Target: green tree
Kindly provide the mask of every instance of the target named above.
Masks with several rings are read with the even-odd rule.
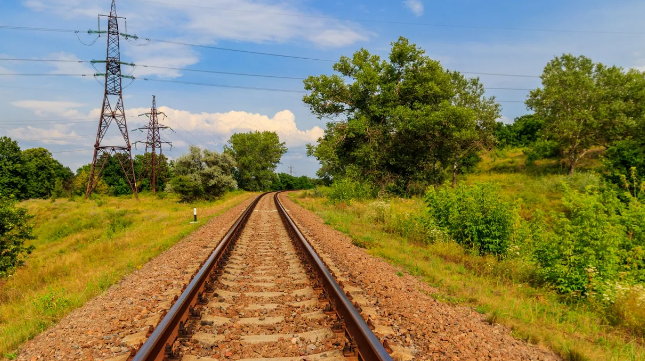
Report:
[[[274,172],[282,156],[287,152],[287,148],[284,142],[280,142],[279,136],[275,132],[265,131],[261,132],[255,131],[247,133],[236,133],[232,135],[228,142],[224,147],[224,152],[232,156],[237,164],[235,171],[235,178],[240,188],[249,191],[260,191],[270,189],[274,176]]]
[[[380,188],[405,193],[413,183],[440,183],[445,169],[456,175],[462,162],[473,152],[492,144],[495,119],[499,117],[499,106],[493,99],[483,97],[483,88],[478,79],[466,79],[461,74],[444,70],[438,62],[424,55],[424,51],[404,38],[399,38],[393,45],[387,62],[363,49],[355,52],[351,58],[344,56],[332,68],[340,74],[311,76],[304,81],[305,89],[310,92],[302,98],[317,117],[329,119],[324,135],[316,145],[308,145],[308,154],[317,158],[322,163],[318,175],[323,179],[348,177],[374,184]]]
[[[272,182],[270,189],[274,191],[285,190],[290,190],[313,189],[315,180],[305,176],[296,177],[286,173],[277,173]]]
[[[227,191],[236,187],[236,183],[233,177],[233,172],[235,165],[235,161],[229,154],[221,153],[223,154],[208,150],[204,150],[191,145],[189,153],[181,156],[175,160],[173,167],[173,177],[170,181],[171,191],[178,193],[183,201],[190,201],[202,197],[209,199],[215,198],[222,195]]]
[[[26,246],[25,242],[35,238],[32,233],[32,227],[29,220],[33,217],[27,213],[26,208],[16,207],[16,203],[15,199],[0,194],[0,277],[5,277],[12,274],[16,268],[24,264],[24,258],[32,252],[34,246]]]
[[[544,123],[543,133],[545,137],[556,142],[561,147],[561,152],[568,162],[569,174],[572,175],[579,161],[593,146],[605,146],[627,134],[643,116],[645,107],[644,98],[645,79],[639,71],[632,70],[625,72],[619,67],[608,67],[600,63],[595,64],[588,57],[565,54],[550,61],[546,66],[541,77],[543,87],[532,91],[526,103]]]
[[[0,137],[0,194],[9,195],[13,195],[19,199],[23,199],[26,188],[24,164],[20,147],[19,148],[18,143],[5,136]]]
[[[66,181],[73,176],[72,171],[53,158],[51,153],[47,149],[41,148],[31,148],[23,151],[21,155],[23,160],[26,188],[24,195],[24,199],[45,198],[50,197],[57,181]]]
[[[495,136],[498,143],[502,147],[529,147],[539,139],[544,125],[544,122],[533,114],[528,114],[515,118],[513,123],[509,124],[505,124],[501,122],[497,122],[497,127],[495,131]]]

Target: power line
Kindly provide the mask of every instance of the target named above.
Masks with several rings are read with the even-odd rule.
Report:
[[[211,49],[216,50],[235,52],[259,55],[306,60],[330,62],[334,60],[290,55],[246,50],[236,49],[206,45],[183,42],[168,40],[134,36],[130,36],[127,38],[141,39],[163,43]],[[18,30],[41,31],[63,32],[82,33],[78,30],[55,29],[9,26],[0,26],[0,29]]]
[[[206,73],[241,76],[260,77],[284,79],[299,80],[304,80],[305,78],[301,77],[297,77],[273,75],[269,75],[245,73],[227,72],[221,71],[197,69],[174,67],[169,67],[140,64],[132,64],[136,67],[140,67],[173,70],[193,72]],[[77,63],[91,63],[91,61],[77,60],[68,60],[46,59],[35,59],[13,58],[0,58],[0,61],[14,61],[37,62],[54,62]]]
[[[139,37],[145,40],[151,41],[171,44],[188,46],[202,48],[225,51],[244,53],[251,54],[277,57],[297,59],[304,60],[319,61],[330,62],[335,61],[330,59],[324,59],[307,57],[290,55],[273,53],[252,51],[246,50],[228,48],[206,45],[167,40],[159,39]]]
[[[303,91],[297,90],[281,89],[269,88],[253,87],[239,86],[218,84],[178,81],[157,79],[143,78],[138,78],[132,77],[133,81],[137,79],[146,81],[157,82],[171,83],[191,85],[228,88],[251,90],[272,91],[276,92],[299,93],[306,93]],[[0,74],[0,76],[55,76],[84,77],[88,77],[95,76],[95,74],[48,74],[46,73],[42,74],[31,73],[33,74],[14,73],[12,74]]]
[[[14,26],[3,25],[0,25],[0,29],[15,30],[37,31],[54,32],[67,32],[76,33],[81,32],[77,30],[65,29],[43,28],[30,27]]]
[[[300,18],[312,18],[336,20],[360,22],[373,23],[379,23],[397,25],[427,26],[432,27],[439,27],[458,28],[484,30],[497,30],[520,31],[543,32],[570,33],[610,34],[623,35],[645,35],[645,32],[621,31],[587,30],[565,29],[533,28],[500,27],[490,26],[479,26],[452,24],[430,23],[421,23],[397,21],[386,20],[366,19],[347,18],[318,15],[313,15],[290,13],[283,13],[259,11],[221,8],[205,6],[181,4],[156,1],[146,0],[132,0],[135,1],[159,4],[178,7],[186,7],[235,12],[256,13],[270,15],[299,17]]]
[[[272,91],[276,92],[299,93],[306,93],[305,91],[295,90],[282,89],[266,88],[252,87],[240,86],[226,85],[218,84],[202,83],[182,81],[168,80],[157,79],[141,78],[134,78],[137,79],[141,79],[146,81],[159,82],[180,84],[193,85],[215,87],[231,88],[238,89],[253,90]]]
[[[170,67],[158,66],[142,64],[132,64],[136,67],[141,67],[163,69],[183,71],[206,73],[241,76],[260,77],[285,79],[302,80],[307,79],[302,77],[296,77],[276,75],[255,74],[249,73],[226,72],[213,70]],[[38,59],[14,58],[0,58],[0,61],[15,61],[38,62],[56,62],[79,63],[91,63],[91,61],[77,60]],[[511,74],[503,73],[478,72],[464,71],[458,71],[461,73],[466,74],[483,75],[496,76],[513,77],[536,78],[540,78],[540,76],[534,75]]]

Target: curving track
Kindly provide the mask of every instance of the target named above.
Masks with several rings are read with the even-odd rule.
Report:
[[[200,269],[167,314],[135,356],[133,360],[195,360],[208,361],[228,359],[239,360],[266,360],[285,361],[294,360],[391,360],[389,355],[338,284],[297,228],[275,196],[262,195],[244,212]]]

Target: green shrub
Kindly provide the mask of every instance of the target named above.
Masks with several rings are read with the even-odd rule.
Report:
[[[0,193],[0,277],[4,277],[12,274],[16,268],[24,264],[25,257],[31,253],[34,248],[33,246],[26,246],[25,242],[35,238],[32,233],[33,227],[29,222],[32,216],[27,213],[27,209],[15,206],[16,202],[14,198],[3,197]]]
[[[428,205],[428,213],[431,220],[457,242],[467,248],[475,249],[481,255],[492,254],[501,258],[506,255],[514,234],[514,226],[519,218],[518,207],[514,204],[502,199],[499,186],[493,183],[479,183],[472,186],[460,185],[456,188],[443,187],[437,190],[430,188],[426,194],[426,201]]]
[[[621,205],[613,193],[608,191],[602,192],[591,187],[583,193],[571,189],[565,185],[565,193],[562,200],[565,212],[551,215],[552,230],[545,233],[541,241],[537,243],[533,256],[539,266],[538,273],[560,293],[586,296],[595,288],[602,289],[605,282],[616,278],[620,266],[619,250],[624,231],[618,219],[617,210]]]
[[[328,200],[333,204],[340,202],[344,202],[350,204],[352,200],[362,200],[374,197],[374,190],[372,186],[367,183],[364,183],[352,180],[348,178],[342,178],[344,179],[335,180],[331,186],[327,196]]]

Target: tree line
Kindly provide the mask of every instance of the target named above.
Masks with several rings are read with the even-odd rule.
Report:
[[[542,86],[530,92],[525,105],[534,113],[517,118],[513,124],[498,123],[501,107],[493,97],[484,97],[484,88],[478,78],[467,78],[458,72],[444,69],[439,62],[426,56],[424,50],[402,37],[393,43],[388,58],[384,59],[361,48],[350,57],[344,56],[332,67],[338,74],[307,77],[303,84],[308,92],[302,99],[318,118],[328,120],[324,136],[315,144],[308,145],[308,154],[317,158],[322,166],[318,173],[320,177],[329,180],[347,179],[368,184],[371,188],[401,194],[420,194],[430,185],[443,183],[449,177],[456,186],[457,175],[472,170],[480,160],[479,152],[497,147],[525,147],[530,161],[542,158],[560,158],[572,176],[581,159],[594,147],[606,147],[608,163],[626,175],[633,166],[645,172],[645,75],[641,71],[596,63],[584,56],[563,55],[555,58],[546,65],[541,76]]]

